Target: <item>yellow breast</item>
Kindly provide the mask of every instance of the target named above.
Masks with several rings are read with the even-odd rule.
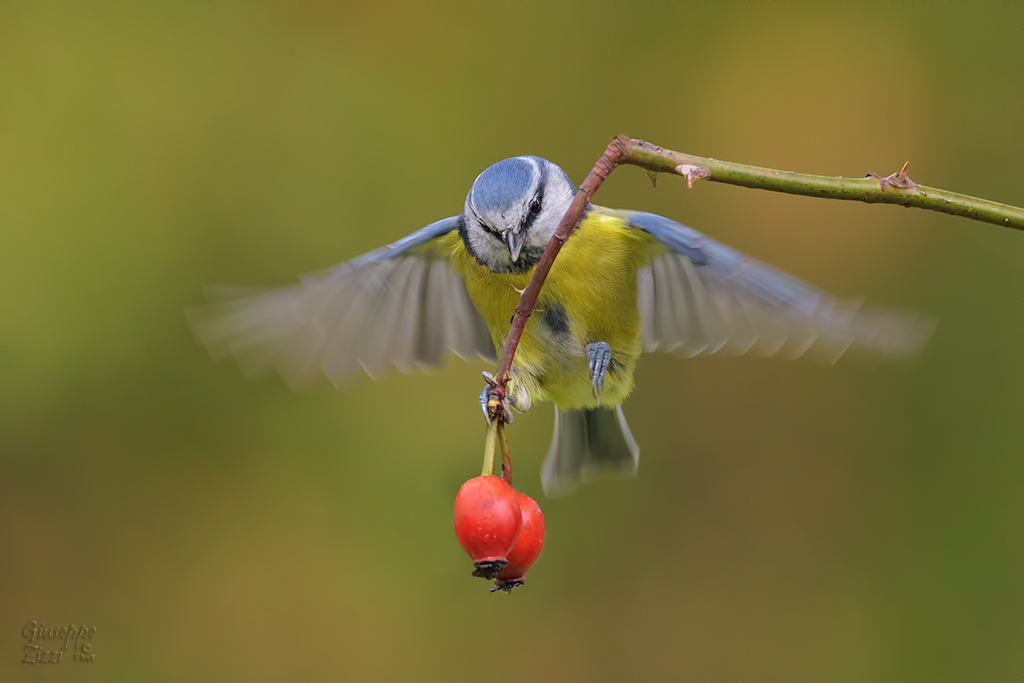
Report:
[[[648,262],[649,241],[643,232],[629,229],[618,217],[592,210],[565,243],[546,280],[535,311],[529,319],[515,356],[513,381],[524,386],[534,401],[552,400],[564,409],[594,407],[598,401],[593,398],[585,345],[601,340],[612,347],[613,360],[601,398],[601,405],[617,405],[633,388],[632,374],[640,351],[640,318],[637,305],[637,270]],[[464,278],[470,298],[486,322],[496,347],[500,352],[508,333],[515,306],[532,273],[493,273],[468,253],[458,236],[451,240],[448,256],[454,270]]]

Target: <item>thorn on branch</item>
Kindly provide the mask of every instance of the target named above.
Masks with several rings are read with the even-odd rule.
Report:
[[[711,174],[707,169],[695,165],[687,164],[681,164],[675,167],[675,171],[687,179],[688,188],[692,189],[694,182],[704,178],[710,178]]]
[[[656,188],[657,178],[657,173],[650,171],[646,171],[647,175],[649,179],[652,184],[652,187]]]
[[[884,192],[888,186],[897,189],[913,189],[919,186],[915,182],[910,179],[906,171],[909,165],[909,161],[903,165],[900,171],[883,178],[872,172],[866,176],[869,177],[879,179],[880,183],[880,189]]]

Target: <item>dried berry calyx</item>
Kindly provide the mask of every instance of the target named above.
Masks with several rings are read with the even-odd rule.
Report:
[[[488,580],[495,579],[509,562],[502,560],[495,560],[493,561],[483,561],[475,562],[472,576],[488,579]]]
[[[507,580],[496,578],[494,585],[489,589],[492,593],[500,590],[509,593],[511,593],[514,588],[521,586],[525,584],[525,578],[522,578]]]

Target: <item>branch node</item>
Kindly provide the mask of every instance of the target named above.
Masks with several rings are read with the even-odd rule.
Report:
[[[910,179],[906,172],[909,165],[909,160],[903,166],[900,171],[883,178],[872,172],[866,176],[869,177],[879,179],[880,183],[880,189],[884,192],[888,186],[897,189],[913,189],[919,187],[916,183]]]
[[[688,188],[692,189],[694,182],[702,179],[711,177],[711,173],[706,169],[702,167],[690,164],[681,164],[675,167],[675,171],[687,179]]]

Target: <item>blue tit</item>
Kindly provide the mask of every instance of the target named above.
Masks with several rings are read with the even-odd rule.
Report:
[[[832,363],[853,344],[889,356],[914,354],[927,338],[931,324],[913,316],[860,310],[859,301],[845,302],[671,220],[656,215],[589,205],[552,267],[516,352],[509,390],[513,406],[522,412],[538,401],[555,403],[554,435],[541,474],[546,495],[564,494],[597,475],[635,475],[640,454],[620,406],[634,388],[634,370],[642,352],[662,351],[686,357],[719,353],[795,358],[808,354]],[[215,357],[230,353],[251,373],[273,365],[290,385],[299,387],[323,372],[339,388],[361,367],[373,377],[394,363],[401,371],[437,366],[449,350],[461,357],[494,360],[509,331],[514,308],[543,251],[577,191],[563,169],[539,157],[523,156],[499,161],[475,178],[461,214],[432,223],[400,240],[282,289],[228,296],[188,315],[197,338]]]

